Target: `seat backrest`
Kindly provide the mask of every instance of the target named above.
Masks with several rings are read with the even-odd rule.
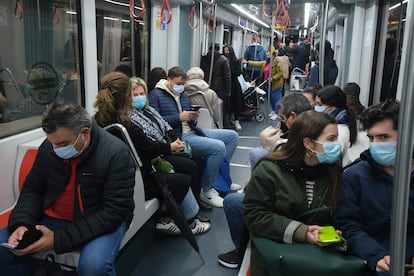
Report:
[[[199,116],[197,122],[197,126],[201,128],[215,128],[215,124],[210,112],[209,111],[207,108],[200,108],[199,111]]]
[[[200,115],[198,121],[197,126],[203,128],[217,128],[216,124],[212,115],[213,114],[213,110],[209,102],[206,97],[204,92],[200,91],[195,91],[197,92],[193,92],[190,96],[190,98],[198,96],[202,96],[201,97],[203,100],[202,108],[203,108],[207,109],[209,113],[210,119],[212,123],[211,123],[204,118],[204,115],[206,118],[206,114],[201,114],[201,108],[200,111]],[[220,124],[220,120],[222,123],[222,113],[220,113],[219,116],[219,122],[216,123]],[[203,120],[200,126],[200,116],[203,116]],[[222,106],[223,105],[220,105],[220,109]]]

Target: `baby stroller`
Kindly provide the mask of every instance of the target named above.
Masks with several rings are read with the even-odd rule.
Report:
[[[295,67],[292,71],[291,73],[290,80],[290,91],[293,92],[302,92],[306,85],[306,81],[307,77],[304,71],[299,68]]]
[[[249,118],[254,117],[257,122],[262,122],[265,118],[264,112],[260,111],[259,100],[258,95],[259,93],[263,93],[263,90],[258,87],[251,86],[246,90],[243,93],[243,102],[244,106],[242,112],[240,112],[239,116]],[[266,94],[265,91],[264,94]]]

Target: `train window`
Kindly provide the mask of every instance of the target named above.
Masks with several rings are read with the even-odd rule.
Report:
[[[149,43],[148,16],[149,12],[144,12],[143,16],[135,19],[132,28],[130,17],[128,0],[96,0],[97,44],[98,59],[101,65],[100,77],[108,73],[115,70],[123,72],[130,76],[134,75],[143,78],[147,77],[147,72],[149,65]],[[141,7],[136,5],[140,2],[135,0],[135,15],[141,14]],[[146,10],[150,9],[150,5],[149,1],[145,1]],[[134,31],[132,35],[131,30]]]
[[[78,29],[78,1],[73,0],[59,1],[46,0],[46,1],[2,1],[0,8],[0,30],[3,42],[0,47],[0,137],[4,137],[40,126],[41,117],[48,105],[55,101],[67,101],[81,103],[79,66]]]

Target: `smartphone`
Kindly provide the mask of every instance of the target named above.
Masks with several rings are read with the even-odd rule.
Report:
[[[200,105],[192,105],[192,111],[197,111],[202,107]]]
[[[319,239],[322,244],[328,244],[339,243],[341,242],[341,238],[340,237],[333,226],[323,226],[321,230],[319,230]]]
[[[8,243],[0,243],[0,246],[11,250],[15,249],[17,245]]]

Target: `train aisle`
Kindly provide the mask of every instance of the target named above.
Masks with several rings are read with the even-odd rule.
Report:
[[[223,208],[214,208],[213,212],[205,212],[204,214],[210,217],[212,227],[208,233],[196,236],[201,252],[205,260],[204,266],[197,254],[183,237],[173,237],[162,235],[157,236],[156,242],[145,254],[143,258],[137,265],[131,275],[135,276],[142,275],[152,275],[157,276],[178,275],[183,276],[198,275],[200,276],[205,275],[230,276],[237,275],[238,270],[226,268],[218,264],[217,259],[218,254],[224,253],[234,248],[231,239]],[[239,132],[240,138],[238,146],[231,162],[231,174],[233,182],[244,186],[250,176],[249,149],[259,145],[258,133],[266,126],[266,121],[260,123],[252,119],[248,121],[242,121],[242,130]]]

